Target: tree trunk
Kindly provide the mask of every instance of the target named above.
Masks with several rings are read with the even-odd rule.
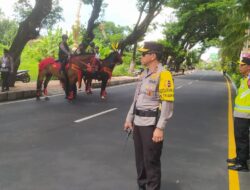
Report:
[[[132,59],[130,65],[129,72],[132,73],[134,72],[134,70],[136,62],[136,57],[137,43],[134,44]]]
[[[128,35],[125,39],[120,42],[119,47],[121,50],[122,51],[124,50],[127,45],[131,45],[138,41],[143,37],[147,30],[151,22],[160,12],[164,2],[164,0],[155,1],[155,0],[150,1],[150,0],[149,1],[145,1],[145,2],[142,7],[141,10],[136,26],[134,28],[133,32]],[[144,13],[147,8],[147,14],[142,22],[140,22],[140,21],[143,11]]]
[[[52,0],[36,0],[36,3],[34,8],[31,13],[27,18],[27,19],[20,23],[18,31],[10,48],[10,53],[13,58],[14,62],[14,72],[11,76],[10,86],[14,86],[16,73],[18,69],[20,64],[20,60],[21,54],[25,46],[29,40],[37,38],[39,34],[42,20],[49,14],[52,8]]]
[[[88,24],[86,32],[83,37],[82,43],[83,45],[83,52],[84,50],[84,53],[87,48],[89,44],[94,38],[95,37],[94,34],[93,29],[94,31],[94,28],[98,25],[95,23],[97,19],[98,19],[100,14],[103,1],[104,0],[94,0],[93,5],[93,7],[91,15],[88,21]]]

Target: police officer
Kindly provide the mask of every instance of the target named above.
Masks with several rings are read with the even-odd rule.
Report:
[[[231,163],[234,165],[228,166],[228,169],[239,171],[249,171],[247,163],[247,161],[249,158],[249,138],[250,116],[250,58],[244,57],[243,57],[242,61],[241,61],[239,66],[239,70],[243,77],[240,82],[240,87],[239,87],[237,95],[235,99],[234,114],[234,129],[235,133],[236,149],[236,158],[231,159],[227,159],[227,163]]]
[[[135,94],[134,99],[126,118],[124,125],[124,130],[133,130],[137,175],[137,181],[140,190],[159,190],[161,183],[161,163],[160,159],[163,145],[164,135],[164,129],[168,121],[171,117],[173,113],[174,87],[172,76],[170,72],[164,69],[160,62],[162,54],[162,45],[155,42],[145,42],[143,47],[138,50],[142,53],[141,58],[141,63],[146,69],[142,72]]]

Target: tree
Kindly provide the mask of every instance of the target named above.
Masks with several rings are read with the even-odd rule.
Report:
[[[98,22],[97,22],[101,12],[103,3],[103,0],[82,0],[83,2],[84,3],[92,6],[92,12],[90,17],[88,21],[88,25],[87,26],[86,31],[83,35],[83,41],[82,39],[83,48],[84,52],[86,50],[89,44],[94,38],[95,37],[94,32],[95,27],[99,26],[98,25]]]
[[[238,0],[240,1],[233,1],[233,3],[229,6],[228,6],[226,14],[224,14],[223,21],[225,22],[225,26],[221,31],[222,40],[220,46],[221,44],[221,50],[220,52],[223,59],[222,61],[231,64],[232,61],[235,62],[239,59],[244,43],[245,42],[250,39],[249,26],[250,28],[250,21],[249,19],[250,13],[249,9],[246,8],[249,7],[249,3],[247,3],[243,0]],[[245,32],[248,31],[247,33]],[[225,61],[228,60],[230,61]]]
[[[131,45],[138,42],[139,40],[143,38],[150,24],[155,17],[159,14],[162,9],[162,8],[167,2],[167,0],[138,0],[137,5],[139,12],[139,16],[135,25],[131,33],[124,39],[120,42],[119,46],[122,51],[124,50],[126,46]],[[143,19],[143,14],[146,14],[144,18]]]
[[[6,46],[9,47],[13,41],[14,38],[17,32],[18,26],[18,25],[15,21],[4,18],[2,19],[0,19],[0,43],[1,43]]]
[[[64,20],[62,16],[62,11],[63,11],[62,7],[59,6],[59,0],[52,0],[52,8],[49,14],[43,19],[41,24],[41,28],[48,29],[52,29],[55,24],[62,20]],[[14,9],[16,20],[19,22],[23,22],[31,13],[33,8],[32,4],[30,0],[17,0],[19,1],[14,4]]]
[[[177,22],[164,25],[166,26],[165,35],[165,39],[168,43],[166,47],[169,53],[168,56],[171,56],[175,64],[177,71],[182,62],[186,59],[188,53],[194,46],[198,44],[203,47],[207,47],[207,46],[211,40],[218,39],[220,35],[221,28],[223,28],[223,25],[220,21],[221,15],[224,11],[227,5],[224,1],[196,0],[188,0],[184,2],[180,0],[171,0],[169,5],[176,9]]]
[[[14,67],[15,69],[12,77],[11,84],[14,85],[14,78],[16,71],[18,68],[20,64],[20,56],[24,47],[29,40],[37,38],[38,35],[41,28],[41,24],[44,18],[50,13],[52,6],[52,0],[36,0],[36,3],[34,8],[30,14],[24,21],[20,23],[18,31],[10,48],[10,52],[14,60]]]
[[[130,45],[134,45],[132,60],[131,61],[129,70],[132,72],[134,71],[136,55],[137,43],[139,41],[143,38],[148,29],[149,26],[152,21],[161,11],[163,7],[167,2],[167,0],[138,0],[137,3],[137,7],[139,11],[139,15],[136,23],[132,31],[125,39],[121,40],[119,44],[119,47],[122,53],[126,47],[126,46]],[[143,19],[143,17],[145,13],[145,17]]]

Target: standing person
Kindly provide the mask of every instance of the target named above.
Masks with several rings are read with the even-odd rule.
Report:
[[[99,46],[95,46],[95,50],[94,48],[95,52],[95,58],[99,60],[100,59],[100,55]]]
[[[234,127],[236,146],[236,158],[231,159],[227,159],[227,163],[231,163],[234,165],[228,166],[228,169],[239,171],[249,171],[247,163],[247,161],[249,158],[249,138],[250,116],[250,58],[244,57],[243,57],[242,61],[241,61],[239,66],[239,70],[243,77],[240,82],[240,87],[238,88],[238,92],[236,98],[235,97],[234,118]]]
[[[59,56],[59,61],[61,64],[61,70],[64,74],[65,76],[66,74],[65,67],[70,57],[70,49],[67,43],[68,37],[65,33],[63,36],[62,34],[62,40],[59,45],[59,51],[58,58]]]
[[[4,50],[4,54],[2,58],[1,59],[1,69],[2,85],[2,90],[1,90],[2,92],[7,91],[9,91],[9,86],[10,74],[13,73],[13,69],[14,65],[13,60],[9,53],[9,50],[5,49]]]
[[[143,47],[138,50],[142,53],[141,60],[141,64],[147,68],[142,73],[141,77],[136,89],[134,99],[126,118],[124,125],[124,130],[133,130],[133,137],[134,141],[137,175],[137,179],[139,190],[160,190],[161,182],[161,163],[160,159],[163,145],[164,135],[164,129],[167,122],[171,117],[173,113],[174,87],[172,76],[170,72],[164,69],[160,61],[162,54],[162,45],[155,42],[145,42]]]
[[[92,42],[90,42],[86,50],[87,53],[91,54],[95,54],[95,44],[92,40]]]

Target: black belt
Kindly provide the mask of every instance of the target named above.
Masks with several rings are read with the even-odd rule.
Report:
[[[136,108],[135,113],[135,115],[143,117],[157,117],[157,113],[158,115],[157,111],[147,110],[148,111],[141,110],[137,110]]]

